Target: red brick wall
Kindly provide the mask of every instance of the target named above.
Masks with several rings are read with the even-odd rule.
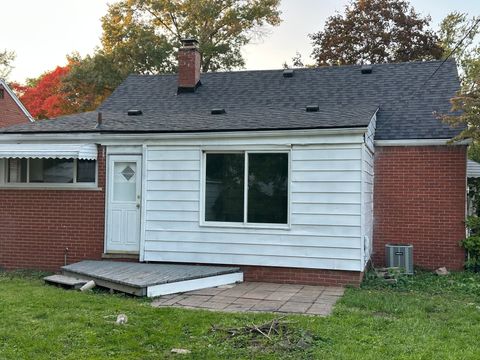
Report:
[[[4,97],[2,100],[0,97],[0,128],[10,126],[15,124],[26,123],[30,121],[14,100],[9,94],[5,88],[0,84],[0,89],[3,89]]]
[[[445,266],[450,269],[462,269],[464,261],[464,252],[458,243],[465,236],[466,166],[466,146],[421,146],[417,147],[376,147],[375,158],[374,211],[374,266],[385,265],[385,243],[414,244],[414,265],[429,269]]]
[[[253,266],[239,266],[244,273],[244,281],[269,282],[291,284],[319,285],[332,286],[349,285],[358,286],[361,282],[363,278],[363,272],[315,269],[292,268]]]
[[[68,248],[68,264],[85,259],[100,259],[103,252],[104,241],[105,165],[103,149],[100,147],[98,159],[98,187],[103,190],[38,190],[16,189],[0,189],[0,268],[9,269],[27,268],[56,271],[59,267],[64,265],[64,258],[65,248]]]

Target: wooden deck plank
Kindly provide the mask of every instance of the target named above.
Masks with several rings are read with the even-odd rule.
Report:
[[[59,285],[72,288],[77,289],[84,285],[88,280],[86,279],[80,279],[76,277],[70,277],[62,275],[56,274],[54,275],[48,276],[43,278],[43,279],[46,283],[55,285]]]
[[[108,261],[92,261],[88,260],[62,267],[63,271],[82,276],[86,276],[116,283],[130,287],[139,288],[144,288],[155,285],[164,284],[197,279],[239,272],[239,268],[233,267],[173,264],[153,264],[122,262]]]

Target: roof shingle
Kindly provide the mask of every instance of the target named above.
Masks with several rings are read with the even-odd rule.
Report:
[[[3,130],[10,133],[23,132],[184,132],[326,128],[367,126],[371,117],[378,109],[376,139],[410,139],[451,138],[459,132],[438,120],[433,112],[446,113],[450,108],[449,100],[460,87],[454,61],[447,61],[425,85],[426,80],[441,65],[439,61],[374,65],[372,74],[361,74],[361,66],[346,66],[300,69],[295,69],[293,78],[284,78],[282,70],[248,71],[210,73],[202,74],[202,84],[195,93],[177,94],[177,75],[130,75],[99,108],[103,115],[103,125],[99,128],[95,127],[97,114],[93,112],[73,115],[31,124],[16,126]],[[305,112],[305,106],[319,104],[319,112]],[[144,113],[140,116],[126,116],[130,109],[139,109]],[[213,108],[224,108],[227,113],[219,115],[210,114]]]

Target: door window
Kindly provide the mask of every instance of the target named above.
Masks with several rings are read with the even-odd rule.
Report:
[[[114,162],[114,174],[113,197],[113,201],[124,202],[135,202],[136,200],[137,176],[136,172],[137,168],[135,162]]]

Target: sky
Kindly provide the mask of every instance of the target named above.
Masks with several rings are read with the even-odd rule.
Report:
[[[83,55],[90,53],[100,44],[101,28],[100,18],[105,14],[109,3],[115,2],[115,0],[15,0],[2,3],[0,41],[0,49],[14,50],[17,56],[9,79],[22,82],[27,78],[33,78],[66,62],[66,55],[76,51]],[[311,45],[308,35],[321,29],[328,17],[338,12],[342,12],[349,0],[282,0],[281,8],[283,21],[280,26],[266,29],[266,35],[260,40],[255,41],[244,48],[243,53],[246,60],[246,69],[264,69],[281,68],[285,61],[289,62],[298,51],[306,63],[310,62]],[[465,12],[471,15],[480,15],[480,0],[411,0],[411,3],[419,13],[432,16],[432,27],[436,29],[441,20],[449,13],[453,11]]]

